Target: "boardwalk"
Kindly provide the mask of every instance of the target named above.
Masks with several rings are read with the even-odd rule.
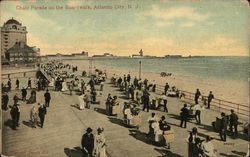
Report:
[[[120,104],[127,100],[123,99],[123,94],[115,88],[107,81],[104,86],[104,90],[101,97],[101,104],[92,104],[91,109],[79,110],[73,106],[78,102],[76,95],[69,95],[65,93],[51,91],[52,98],[50,107],[47,110],[44,128],[33,128],[29,127],[29,112],[32,105],[21,102],[20,101],[21,109],[20,127],[14,132],[10,127],[10,116],[9,111],[3,111],[3,153],[7,155],[12,155],[18,157],[81,157],[80,143],[82,135],[89,126],[95,130],[99,127],[104,127],[105,131],[104,131],[107,142],[107,151],[110,157],[160,157],[164,156],[169,157],[178,157],[180,156],[187,157],[187,144],[185,140],[189,134],[188,130],[197,125],[193,122],[187,124],[187,129],[178,127],[180,122],[179,119],[179,111],[183,103],[179,99],[173,98],[168,98],[168,102],[169,113],[167,114],[161,111],[152,110],[149,112],[142,112],[142,124],[137,134],[133,134],[130,132],[131,128],[125,127],[122,123],[122,115],[118,115],[118,117],[107,116],[105,113],[105,99],[108,93],[111,93],[118,96]],[[218,151],[218,156],[230,156],[239,157],[247,153],[247,140],[245,140],[246,136],[241,134],[238,139],[231,139],[229,136],[226,143],[219,140],[218,133],[212,132],[211,122],[215,120],[215,117],[221,115],[217,112],[206,110],[202,112],[202,125],[198,126],[199,135],[204,138],[205,135],[209,135],[216,139],[212,141]],[[149,143],[145,136],[148,131],[148,125],[146,121],[147,117],[153,112],[157,112],[158,116],[165,115],[175,132],[175,142],[171,144],[171,149],[167,149],[162,147],[157,147]],[[43,96],[44,92],[40,90],[37,94],[37,102],[44,102]],[[15,91],[11,91],[9,95],[10,96],[10,100],[9,104],[13,104],[13,98]],[[27,78],[21,78],[21,83],[26,85]],[[240,126],[239,128],[240,132],[242,130]],[[28,92],[28,98],[30,93]]]

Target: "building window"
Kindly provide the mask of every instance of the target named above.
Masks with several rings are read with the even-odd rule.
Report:
[[[8,38],[3,38],[6,40],[8,40]]]

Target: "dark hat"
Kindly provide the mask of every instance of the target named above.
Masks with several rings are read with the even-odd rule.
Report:
[[[86,133],[91,133],[92,131],[92,130],[89,126],[86,131],[88,132]]]
[[[102,128],[98,128],[97,131],[98,132],[100,133],[104,131],[104,129]]]

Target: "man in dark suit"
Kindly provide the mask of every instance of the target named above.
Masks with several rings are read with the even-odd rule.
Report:
[[[10,77],[7,83],[8,87],[8,91],[12,90],[11,89],[11,80]]]
[[[18,122],[19,124],[20,113],[19,104],[14,104],[12,107],[10,112],[12,120],[12,125],[13,123],[12,128],[14,130],[16,130],[16,126],[17,128],[19,126]]]
[[[213,96],[212,92],[211,90],[208,96],[208,110],[210,108],[210,104],[212,100],[213,98],[214,100],[214,94]]]
[[[143,102],[144,106],[143,107],[143,112],[146,108],[148,113],[149,111],[149,94],[148,93],[144,93],[142,97],[143,97]]]
[[[26,87],[31,89],[32,88],[31,85],[31,79],[29,77],[28,82],[28,87]]]
[[[22,95],[22,101],[26,101],[27,91],[24,87],[23,87],[21,91]]]
[[[88,157],[91,157],[93,153],[94,145],[94,135],[92,134],[92,130],[89,126],[89,128],[87,128],[87,132],[82,136],[81,145],[82,143],[82,148],[88,155]]]
[[[169,88],[169,84],[167,82],[164,89],[164,94],[166,95]]]
[[[19,99],[17,95],[17,93],[16,93],[13,98],[14,104],[18,104],[17,103]]]
[[[16,82],[16,89],[19,89],[19,79],[17,77]]]
[[[8,110],[8,105],[7,107],[9,100],[9,98],[6,92],[4,92],[2,96],[2,109],[4,110]]]
[[[39,111],[40,124],[41,123],[40,127],[43,128],[43,127],[45,116],[47,112],[45,105],[41,105],[39,108],[38,112]],[[39,103],[38,105],[40,105]]]
[[[184,128],[186,128],[187,119],[188,119],[189,112],[187,108],[187,104],[184,104],[184,106],[181,110],[181,122],[180,127],[182,127],[184,121]]]
[[[221,114],[222,120],[221,118],[220,132],[220,137],[222,141],[226,141],[226,135],[228,122],[227,118],[224,112],[222,112]]]
[[[45,101],[45,106],[48,107],[49,107],[50,102],[51,98],[51,96],[48,89],[47,88],[45,95],[44,93]]]
[[[229,117],[229,123],[230,121],[229,126],[230,132],[231,132],[233,137],[236,137],[238,133],[237,129],[238,123],[238,117],[234,112],[234,110],[231,110],[231,113]],[[233,133],[233,129],[234,127],[234,131]]]
[[[197,103],[198,105],[198,100],[201,94],[199,90],[200,89],[197,89],[195,95],[194,100],[196,105]]]

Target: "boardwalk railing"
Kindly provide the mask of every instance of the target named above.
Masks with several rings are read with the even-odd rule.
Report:
[[[214,98],[210,104],[211,109],[212,109],[219,112],[226,112],[231,110],[232,108],[239,116],[244,117],[248,117],[250,112],[249,107],[248,105],[240,104],[241,103],[236,103],[224,100],[216,98],[215,99]],[[180,90],[178,91],[184,95],[182,100],[185,102],[192,104],[194,104],[194,99],[195,93],[190,92],[182,90]],[[200,105],[201,104],[207,105],[208,96],[200,96],[199,101]],[[156,85],[156,93],[160,94],[165,91],[164,90],[165,87],[161,85]]]

